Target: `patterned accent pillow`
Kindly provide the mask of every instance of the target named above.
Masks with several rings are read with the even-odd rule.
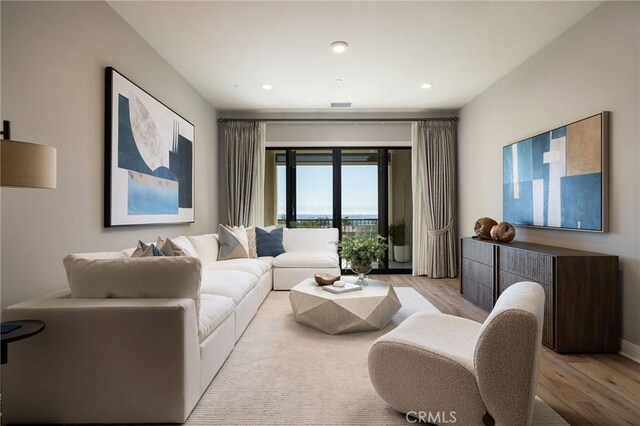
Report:
[[[147,244],[139,240],[137,247],[133,253],[132,253],[131,257],[147,257],[160,256],[164,256],[163,252],[154,244]]]
[[[187,256],[190,254],[179,245],[170,239],[168,238],[164,238],[158,237],[156,245],[160,250],[164,256]]]
[[[256,227],[253,226],[251,227],[246,228],[246,232],[248,241],[249,255],[250,258],[257,258],[257,254],[256,231]]]
[[[218,258],[219,261],[241,258],[249,258],[249,252],[247,234],[246,229],[242,226],[235,229],[224,225],[219,225],[218,232],[219,249]]]
[[[283,232],[284,228],[277,228],[270,231],[256,227],[257,256],[261,257],[264,256],[277,256],[285,252],[283,245]]]

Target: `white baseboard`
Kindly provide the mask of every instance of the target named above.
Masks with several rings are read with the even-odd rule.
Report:
[[[625,340],[621,339],[620,341],[621,345],[621,349],[619,353],[624,356],[640,364],[640,346]]]

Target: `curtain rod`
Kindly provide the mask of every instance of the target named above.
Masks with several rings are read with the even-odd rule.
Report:
[[[320,122],[351,122],[355,123],[360,122],[403,122],[426,121],[459,121],[457,116],[452,117],[432,118],[319,118],[315,119],[307,118],[277,119],[252,119],[244,118],[240,119],[228,118],[218,118],[218,123],[225,123],[229,121],[254,122],[279,122],[283,123],[294,122],[307,122],[311,123]]]

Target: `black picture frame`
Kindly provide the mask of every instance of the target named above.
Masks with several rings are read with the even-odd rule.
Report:
[[[609,192],[609,129],[610,111],[602,112],[506,145],[502,148],[503,175],[503,219],[517,227],[603,233],[608,231]],[[517,183],[534,184],[533,180],[541,180],[531,191],[533,200],[538,198],[538,207],[532,206],[532,220],[527,220],[528,211],[523,214],[513,214],[520,207],[514,208],[513,204],[515,197],[510,196],[512,190],[514,170],[509,179],[507,171],[510,167],[507,163],[518,149],[527,143],[536,144],[544,143],[545,137],[552,141],[561,141],[555,153],[558,158],[548,159],[547,179],[551,180],[551,163],[558,162],[564,165],[560,172],[556,171],[554,189],[555,200],[551,200],[551,184],[542,179],[534,179],[540,163],[533,158],[532,175],[531,180]],[[593,176],[596,179],[588,184],[569,184],[568,180]],[[582,226],[578,216],[585,218],[586,226]],[[532,156],[536,158],[536,147],[531,148]],[[523,197],[528,202],[528,186]],[[565,205],[573,212],[568,213],[563,209]],[[552,221],[550,209],[551,204],[554,212]],[[540,213],[540,202],[544,207]],[[600,197],[593,197],[599,191]],[[517,162],[511,158],[511,164]],[[545,153],[551,155],[553,150]],[[539,199],[540,192],[543,198]],[[576,129],[572,134],[571,129]]]
[[[195,222],[195,126],[189,121],[118,71],[113,66],[105,67],[105,85],[104,226],[108,228],[121,226],[190,224]],[[131,123],[131,113],[125,114],[119,110],[121,106],[129,107],[129,98],[121,93],[127,87],[129,97],[134,96],[134,109],[143,113],[135,115],[141,119],[136,125]],[[124,155],[120,146],[121,135],[129,151]],[[147,151],[147,158],[152,158],[152,165],[148,165],[141,149]],[[139,139],[144,139],[145,144],[136,142],[136,131]],[[172,121],[172,128],[167,127],[168,121]],[[128,188],[121,187],[126,180]],[[117,95],[118,103],[114,102]]]

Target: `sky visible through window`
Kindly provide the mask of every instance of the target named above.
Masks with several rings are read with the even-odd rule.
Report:
[[[378,210],[377,166],[373,165],[342,165],[342,217],[359,218],[378,218]],[[296,167],[297,203],[297,213],[298,219],[319,217],[332,217],[332,166],[300,166]],[[284,217],[286,210],[286,174],[284,166],[277,166],[277,199],[278,217]]]

